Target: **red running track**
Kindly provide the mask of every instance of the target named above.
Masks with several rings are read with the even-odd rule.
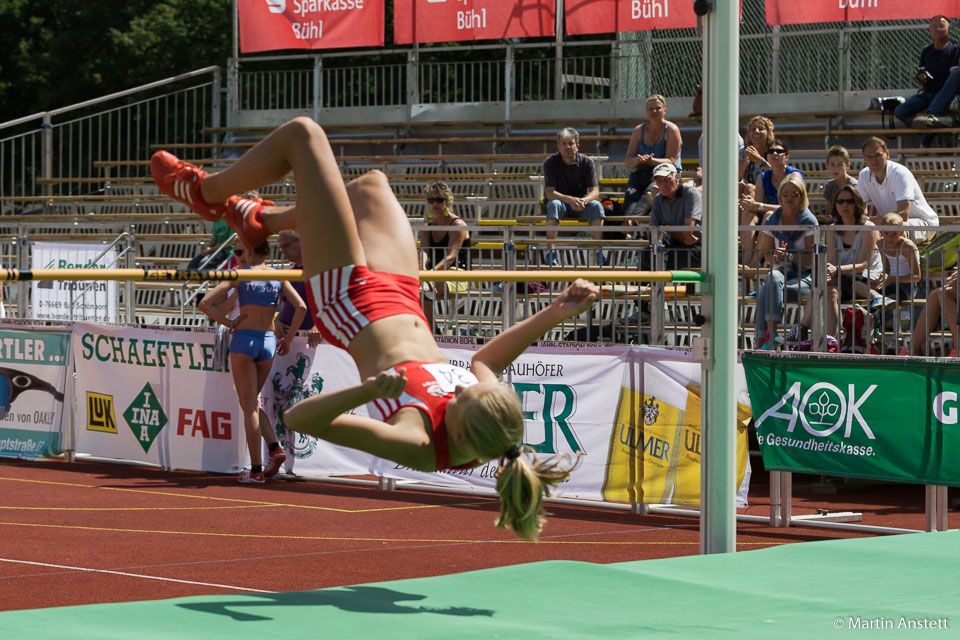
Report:
[[[0,610],[167,598],[203,594],[302,590],[454,573],[499,566],[558,559],[607,563],[696,554],[700,550],[697,519],[658,515],[640,516],[610,509],[550,504],[551,516],[539,543],[527,543],[494,526],[498,503],[492,498],[356,486],[317,481],[276,481],[263,486],[238,486],[234,477],[105,463],[0,460],[0,532],[4,541],[0,555]],[[817,509],[863,511],[865,524],[923,529],[923,486],[872,485],[847,495],[827,496],[794,492],[794,514],[812,513]],[[774,545],[862,535],[857,533],[805,528],[775,529],[761,524],[738,524],[738,552]],[[748,514],[768,516],[767,486],[754,482]],[[959,514],[950,514],[950,527],[960,526]]]

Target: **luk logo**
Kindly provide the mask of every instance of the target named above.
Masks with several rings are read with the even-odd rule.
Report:
[[[266,0],[269,12],[277,14],[284,13],[285,9],[285,0]]]
[[[117,434],[117,430],[114,407],[113,397],[109,395],[92,392],[86,392],[87,412],[87,430],[98,431]]]
[[[837,431],[840,427],[844,426],[843,438],[849,438],[855,420],[869,439],[877,439],[861,413],[861,407],[878,385],[870,385],[864,393],[857,398],[854,384],[849,384],[846,394],[833,384],[822,382],[813,385],[802,395],[800,381],[793,384],[776,405],[766,410],[756,423],[757,428],[768,418],[778,418],[788,421],[787,432],[794,432],[798,418],[804,429],[813,436],[826,437]]]

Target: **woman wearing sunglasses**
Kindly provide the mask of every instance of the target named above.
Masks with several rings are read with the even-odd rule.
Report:
[[[346,185],[324,130],[312,119],[300,117],[278,127],[231,166],[212,176],[162,150],[154,155],[150,171],[162,191],[207,218],[223,217],[250,245],[281,229],[297,227],[300,233],[310,308],[326,341],[349,352],[363,381],[356,386],[304,399],[284,414],[286,424],[292,429],[424,471],[471,467],[497,459],[497,489],[502,502],[498,526],[509,527],[522,538],[536,539],[543,524],[543,496],[571,473],[559,456],[543,459],[519,448],[524,434],[524,413],[514,388],[499,381],[503,371],[527,346],[557,324],[586,310],[600,294],[597,286],[578,279],[542,310],[502,332],[475,351],[469,370],[450,364],[430,331],[421,307],[416,245],[409,221],[382,172],[372,171]],[[281,179],[292,170],[297,181],[297,201],[294,207],[272,207],[231,194]],[[353,409],[367,404],[370,416],[353,415]]]
[[[269,374],[275,354],[286,355],[296,332],[289,330],[278,343],[274,331],[274,318],[281,295],[295,308],[291,326],[299,326],[308,310],[305,303],[289,282],[273,281],[226,281],[220,283],[206,294],[197,307],[213,320],[232,329],[229,347],[230,366],[242,413],[251,466],[250,471],[241,473],[238,481],[245,484],[264,484],[265,478],[275,475],[286,458],[273,427],[259,408],[259,394]],[[240,270],[272,270],[265,262],[271,249],[265,238],[252,249],[243,241],[238,242],[234,251]],[[239,315],[232,320],[221,311],[221,304],[235,293],[239,307]],[[263,465],[261,436],[269,448],[267,464]]]
[[[802,179],[803,175],[796,167],[789,165],[789,150],[786,144],[779,140],[773,140],[766,149],[766,158],[770,168],[762,171],[756,181],[754,195],[745,192],[740,198],[739,206],[741,214],[740,226],[754,226],[762,224],[767,215],[776,210],[780,204],[778,193],[784,178],[793,173],[798,173]],[[753,260],[753,253],[758,237],[755,231],[740,231],[741,248],[743,255],[743,264],[750,264]]]
[[[463,230],[438,230],[426,229],[420,232],[419,237],[421,269],[426,270],[465,270],[469,268],[469,259],[468,250],[471,245],[466,222],[452,213],[452,207],[454,195],[450,187],[445,182],[435,182],[426,187],[425,192],[428,210],[426,221],[428,226],[443,227],[462,227]],[[434,318],[435,311],[433,299],[443,299],[467,292],[468,283],[447,281],[434,283],[422,282],[421,289],[426,299],[423,308],[431,329],[436,333]]]
[[[885,297],[872,288],[874,282],[879,282],[883,275],[883,261],[877,246],[880,239],[880,234],[868,217],[863,199],[853,186],[848,184],[840,188],[833,200],[828,213],[836,226],[855,227],[842,230],[830,228],[826,234],[827,252],[827,297],[825,327],[828,336],[836,336],[839,323],[839,303],[853,304],[857,300],[870,300],[870,311],[894,303],[892,299]],[[793,327],[785,336],[787,343],[805,340],[812,323],[815,301],[812,295],[808,300],[801,322]]]

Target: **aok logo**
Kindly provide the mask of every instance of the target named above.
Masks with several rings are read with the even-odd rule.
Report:
[[[859,410],[878,385],[871,385],[858,397],[853,383],[849,384],[846,393],[833,384],[822,382],[813,385],[802,395],[800,381],[793,384],[776,405],[766,410],[756,422],[758,428],[767,418],[778,418],[788,421],[788,432],[794,432],[798,418],[804,429],[813,436],[825,438],[844,426],[843,438],[850,438],[854,421],[856,421],[869,439],[877,439]]]
[[[98,431],[117,434],[117,428],[114,406],[113,397],[114,396],[86,391],[87,415],[87,429],[93,431]]]
[[[957,407],[958,393],[951,391],[944,391],[935,396],[933,404],[934,415],[939,422],[945,425],[952,425],[958,423],[958,406]]]
[[[230,412],[221,412],[215,411],[207,412],[201,409],[196,410],[187,408],[180,408],[178,412],[176,435],[180,436],[201,437],[207,439],[219,439],[228,440],[232,439],[232,424]]]

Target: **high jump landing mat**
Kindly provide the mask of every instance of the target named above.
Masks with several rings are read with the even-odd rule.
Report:
[[[960,531],[787,544],[754,551],[609,564],[560,561],[539,562],[450,575],[307,591],[206,596],[135,602],[0,612],[0,628],[6,638],[88,638],[98,640],[279,637],[283,638],[474,639],[644,638],[659,635],[683,638],[743,638],[956,637],[960,630]]]

